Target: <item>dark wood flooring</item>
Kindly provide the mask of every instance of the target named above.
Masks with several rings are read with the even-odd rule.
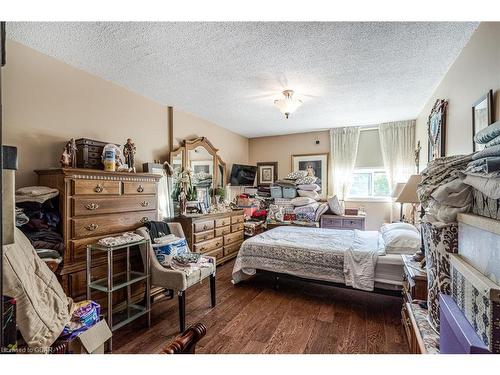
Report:
[[[265,276],[260,276],[235,286],[230,283],[233,261],[219,267],[217,273],[217,306],[211,310],[208,280],[186,291],[186,324],[201,322],[207,326],[207,334],[198,344],[197,353],[408,353],[408,347],[400,319],[401,299],[397,297],[381,295],[293,280],[282,280],[278,291],[273,289],[273,280]],[[114,333],[113,346],[114,353],[158,353],[178,332],[178,315],[177,298],[171,299],[161,299],[153,304],[151,329],[146,327],[145,319],[136,321]]]

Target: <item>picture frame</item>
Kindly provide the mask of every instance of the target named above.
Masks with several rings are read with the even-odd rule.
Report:
[[[329,153],[323,153],[319,154],[304,154],[292,155],[291,160],[291,171],[308,170],[309,174],[319,178],[316,182],[321,188],[318,192],[321,198],[326,199],[328,191],[328,167]]]
[[[493,120],[493,90],[490,89],[489,91],[475,102],[472,107],[472,140],[473,152],[483,149],[485,145],[477,144],[474,139],[476,134],[488,126],[492,124]]]
[[[437,99],[428,118],[427,128],[428,134],[428,161],[431,161],[437,158],[445,156],[446,152],[446,116],[448,101],[441,99]]]
[[[278,178],[278,162],[257,162],[257,186],[262,186],[260,185],[268,186],[275,182]]]

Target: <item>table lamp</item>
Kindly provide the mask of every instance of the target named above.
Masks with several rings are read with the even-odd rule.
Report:
[[[411,223],[414,224],[415,220],[415,209],[416,204],[420,203],[419,198],[417,194],[417,188],[422,180],[422,175],[412,175],[402,189],[395,201],[402,204],[407,203],[412,203],[411,219]]]

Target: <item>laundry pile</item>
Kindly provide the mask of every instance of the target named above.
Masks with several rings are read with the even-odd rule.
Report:
[[[98,245],[105,247],[112,247],[121,245],[130,244],[143,240],[144,238],[138,234],[131,232],[127,232],[120,235],[109,237],[103,238],[98,241]]]
[[[213,266],[212,259],[204,256],[197,253],[187,253],[183,254],[174,256],[170,265],[172,269],[179,270],[183,272],[188,276],[194,272],[199,271],[203,268],[209,268]]]
[[[302,170],[290,172],[284,179],[277,180],[274,184],[274,188],[282,188],[281,197],[279,189],[276,189],[273,195],[273,190],[271,187],[271,195],[276,198],[282,197],[287,198],[295,198],[297,195],[303,197],[309,197],[318,200],[320,195],[318,193],[322,188],[317,184],[318,178],[310,175],[308,171]]]
[[[28,238],[36,250],[54,250],[61,254],[64,252],[64,242],[60,228],[60,216],[58,208],[58,190],[41,186],[32,186],[18,189],[15,196],[16,208],[16,224]],[[48,252],[43,252],[46,254],[55,254]]]

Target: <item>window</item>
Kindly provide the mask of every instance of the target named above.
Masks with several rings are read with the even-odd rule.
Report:
[[[385,171],[382,169],[354,169],[352,177],[352,183],[348,198],[371,198],[390,197],[390,192],[389,185]]]

